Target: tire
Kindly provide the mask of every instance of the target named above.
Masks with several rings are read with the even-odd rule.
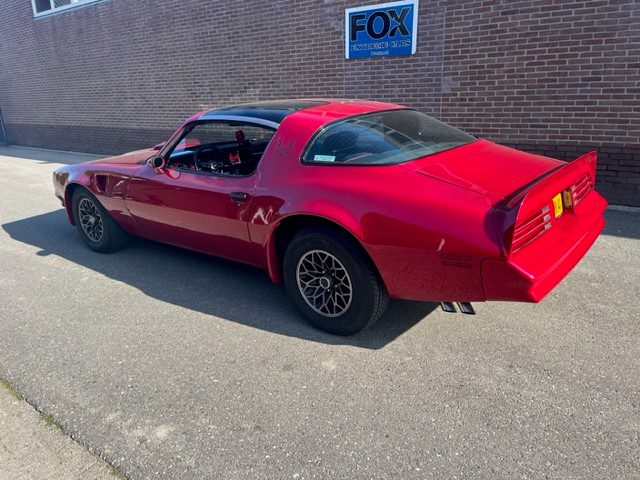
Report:
[[[388,304],[388,293],[371,261],[354,241],[345,235],[328,228],[314,227],[299,231],[287,247],[283,262],[283,275],[287,293],[305,318],[317,328],[336,335],[351,335],[371,325],[382,315]]]
[[[128,239],[127,235],[117,224],[92,193],[83,188],[79,188],[74,193],[72,201],[74,219],[78,230],[83,241],[89,248],[97,252],[104,253],[110,253],[118,250],[124,247]]]

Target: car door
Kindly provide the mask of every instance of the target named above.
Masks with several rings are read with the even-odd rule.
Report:
[[[237,117],[209,119],[193,117],[178,130],[155,157],[161,168],[143,165],[135,172],[128,184],[125,200],[128,209],[146,236],[156,240],[256,265],[260,264],[260,248],[250,240],[248,225],[251,205],[254,198],[257,175],[255,169],[275,130],[271,122],[265,125],[254,122],[247,122]],[[240,155],[251,148],[251,155]]]
[[[253,264],[258,264],[255,250],[251,244],[248,232],[249,211],[255,190],[255,175],[240,177],[217,176],[205,173],[187,172],[170,168],[164,169],[159,173],[145,164],[134,174],[129,183],[125,202],[130,212],[146,235],[152,239]]]

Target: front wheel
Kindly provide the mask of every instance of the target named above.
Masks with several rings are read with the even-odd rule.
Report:
[[[290,297],[306,319],[317,328],[337,335],[351,335],[373,324],[383,313],[388,303],[388,294],[371,261],[351,239],[344,235],[329,229],[319,228],[310,228],[299,232],[290,243],[285,253],[283,265],[285,286]]]
[[[127,234],[119,227],[106,210],[99,202],[94,195],[84,189],[77,189],[72,198],[73,213],[76,225],[81,236],[86,245],[93,250],[98,252],[105,253],[113,252],[120,249],[126,244],[127,238]]]

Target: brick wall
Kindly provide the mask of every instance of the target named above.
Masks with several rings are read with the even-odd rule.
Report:
[[[10,141],[20,144],[103,153],[116,153],[161,142],[178,123],[195,111],[215,106],[254,100],[293,97],[337,97],[378,99],[407,104],[474,134],[523,149],[569,160],[595,147],[599,152],[599,187],[612,203],[640,206],[640,0],[587,0],[485,1],[431,0],[420,3],[418,51],[415,56],[345,61],[343,54],[344,7],[377,2],[330,0],[227,0],[205,1],[165,0],[109,0],[34,20],[30,0],[4,0],[0,20],[0,101]]]

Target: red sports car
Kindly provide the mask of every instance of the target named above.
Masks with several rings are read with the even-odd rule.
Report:
[[[472,136],[411,109],[397,105],[367,101],[295,100],[258,103],[214,109],[189,117],[165,143],[154,148],[58,169],[54,174],[55,191],[87,246],[98,252],[111,252],[122,247],[130,234],[263,267],[273,282],[284,282],[287,292],[308,321],[322,330],[345,335],[359,331],[379,318],[391,298],[441,302],[445,310],[473,313],[470,302],[492,300],[538,302],[578,263],[604,227],[605,200],[593,189],[597,154],[590,152],[569,163],[508,148]]]

